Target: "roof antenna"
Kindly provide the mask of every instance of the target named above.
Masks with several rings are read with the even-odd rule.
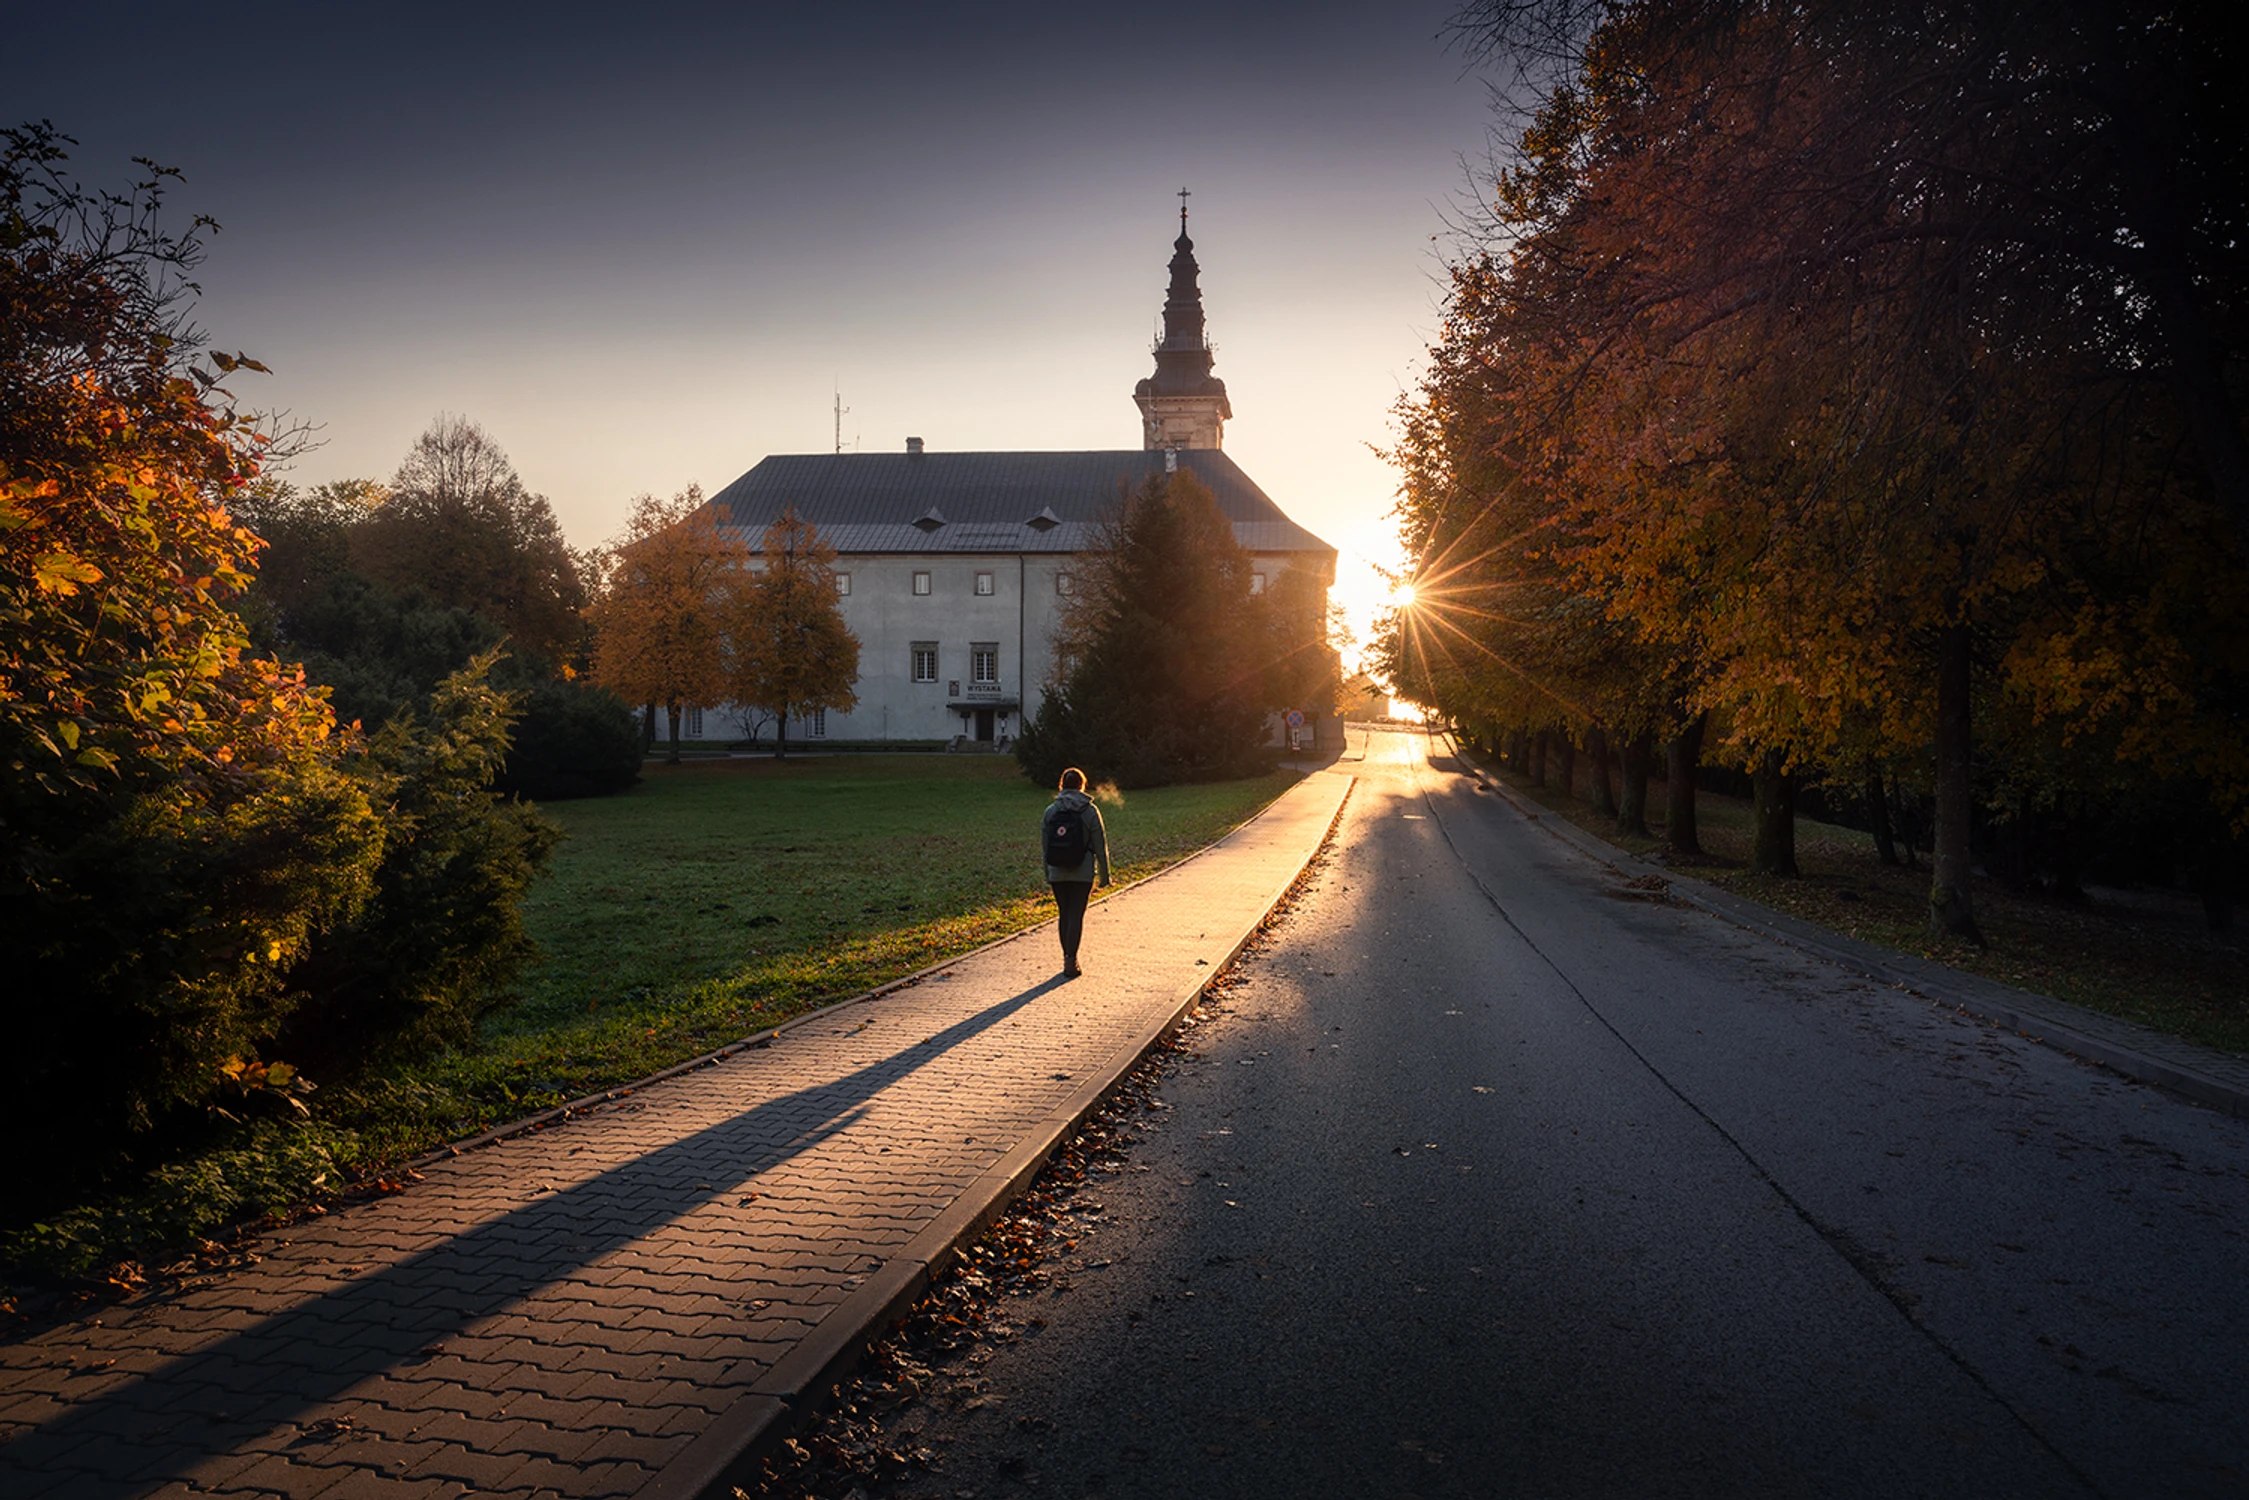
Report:
[[[834,452],[841,455],[841,417],[851,409],[841,406],[840,395],[840,382],[836,387],[834,407]]]

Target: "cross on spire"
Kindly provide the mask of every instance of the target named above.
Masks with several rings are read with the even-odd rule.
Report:
[[[1183,186],[1178,192],[1178,196],[1182,199],[1182,206],[1180,211],[1181,217],[1182,234],[1186,233],[1188,216],[1187,199],[1190,195],[1190,190]]]

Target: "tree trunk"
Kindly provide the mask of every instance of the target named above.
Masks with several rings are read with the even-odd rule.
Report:
[[[1666,745],[1667,800],[1665,844],[1672,855],[1700,857],[1695,781],[1700,748],[1707,722],[1707,714],[1697,714]]]
[[[1593,786],[1591,800],[1593,810],[1597,815],[1614,818],[1617,814],[1617,806],[1611,789],[1610,774],[1611,751],[1605,731],[1598,725],[1588,731],[1587,753]]]
[[[1901,820],[1902,838],[1904,850],[1904,867],[1911,872],[1917,872],[1920,868],[1917,852],[1922,831],[1920,810],[1916,804],[1909,820]],[[1890,800],[1891,805],[1902,812],[1906,805],[1901,786],[1893,781],[1893,794]]]
[[[1653,757],[1652,737],[1644,732],[1627,741],[1622,751],[1621,798],[1616,817],[1620,833],[1643,837],[1649,836],[1646,820],[1648,789]]]
[[[653,750],[658,738],[657,724],[658,718],[658,705],[651,700],[645,707],[642,723],[642,747],[644,755]]]
[[[1531,737],[1531,756],[1529,772],[1533,786],[1545,787],[1550,736],[1549,732],[1541,730]]]
[[[788,707],[785,703],[777,710],[775,718],[776,728],[776,748],[774,752],[774,759],[785,759],[786,749],[786,731]]]
[[[1554,747],[1555,767],[1558,789],[1565,796],[1572,794],[1575,778],[1576,746],[1566,731],[1557,731]]]
[[[1512,728],[1507,733],[1505,760],[1507,768],[1520,774],[1527,773],[1527,752],[1524,732],[1519,728]]]
[[[669,748],[667,763],[675,765],[681,763],[680,736],[682,710],[680,702],[674,701],[667,704],[669,736]]]
[[[1865,790],[1877,851],[1883,865],[1895,867],[1899,861],[1889,813],[1884,778],[1878,770],[1868,776]]]
[[[1931,937],[1957,936],[1987,947],[1975,921],[1971,886],[1972,864],[1971,840],[1973,803],[1971,691],[1972,687],[1972,639],[1970,627],[1965,622],[1944,626],[1938,644],[1936,775],[1933,802],[1934,844],[1927,930]]]
[[[1795,819],[1795,776],[1784,772],[1781,751],[1767,750],[1753,772],[1755,831],[1751,868],[1753,872],[1793,877],[1799,874],[1794,845]]]

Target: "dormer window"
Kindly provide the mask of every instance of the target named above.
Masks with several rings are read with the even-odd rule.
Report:
[[[1023,523],[1033,530],[1043,533],[1062,524],[1060,519],[1049,505]]]
[[[947,524],[947,520],[936,507],[932,506],[911,524],[926,533],[931,533]]]

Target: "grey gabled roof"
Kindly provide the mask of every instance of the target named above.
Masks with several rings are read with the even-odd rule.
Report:
[[[1161,450],[774,455],[711,497],[725,524],[744,532],[752,545],[789,504],[814,524],[838,553],[1075,552],[1093,545],[1099,525],[1126,492],[1165,468]],[[1179,451],[1176,461],[1210,488],[1241,544],[1251,552],[1318,553],[1321,567],[1333,568],[1334,549],[1293,521],[1222,451]]]

